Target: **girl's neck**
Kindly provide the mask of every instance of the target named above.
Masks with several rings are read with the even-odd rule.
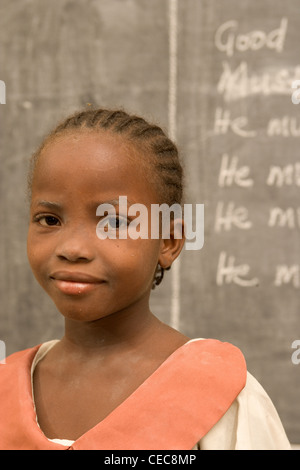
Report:
[[[137,347],[147,341],[157,331],[162,328],[163,324],[154,316],[149,309],[149,308],[141,314],[140,312],[130,312],[127,310],[115,313],[108,316],[92,322],[81,322],[66,318],[65,321],[65,334],[61,341],[61,345],[67,350],[76,352],[82,355],[90,355],[94,353],[98,354],[99,352],[108,353],[111,351],[130,349]]]

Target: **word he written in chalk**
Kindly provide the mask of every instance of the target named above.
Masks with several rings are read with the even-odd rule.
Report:
[[[243,287],[255,287],[260,285],[259,277],[251,275],[251,267],[248,263],[237,264],[235,256],[229,255],[224,251],[222,251],[219,256],[217,268],[216,281],[217,286],[221,286],[233,284]],[[299,290],[300,286],[300,265],[277,265],[275,268],[274,278],[272,284],[276,287],[288,285]]]
[[[243,206],[236,206],[235,202],[231,201],[226,204],[220,200],[217,204],[215,222],[214,228],[216,233],[220,233],[222,230],[229,231],[235,228],[243,230],[248,230],[252,228],[253,224],[249,217],[249,212],[247,208]],[[296,208],[290,207],[284,209],[280,207],[270,207],[267,223],[267,227],[273,227],[293,229],[300,229],[300,207]]]
[[[237,186],[243,188],[252,188],[254,184],[254,180],[251,176],[251,171],[250,166],[246,165],[240,166],[239,159],[236,155],[230,156],[226,153],[222,155],[218,180],[218,186],[222,188],[233,186]],[[286,186],[293,186],[300,187],[300,162],[296,162],[294,163],[288,163],[281,166],[277,165],[271,165],[267,174],[264,178],[267,186],[272,186],[280,188]]]
[[[216,109],[213,127],[213,135],[224,135],[230,132],[240,137],[247,138],[253,138],[258,136],[258,131],[250,127],[249,118],[245,116],[232,117],[230,110],[217,107]],[[300,137],[300,123],[298,118],[285,115],[281,117],[271,118],[268,122],[265,130],[267,137]]]

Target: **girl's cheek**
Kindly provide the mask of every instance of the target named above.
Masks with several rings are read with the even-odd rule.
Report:
[[[39,260],[39,254],[37,251],[37,249],[32,248],[34,247],[29,246],[27,252],[29,263],[32,269],[35,274],[38,272],[40,264],[41,264]]]
[[[34,263],[36,256],[36,250],[34,250],[35,243],[34,245],[33,239],[30,233],[28,234],[27,245],[27,256],[31,266],[35,264]]]
[[[29,233],[28,237],[27,246],[27,253],[28,259],[32,269],[36,272],[40,270],[45,266],[49,256],[47,247],[44,243],[42,244],[40,239]]]

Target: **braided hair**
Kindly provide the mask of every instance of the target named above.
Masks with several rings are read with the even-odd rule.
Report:
[[[139,149],[144,150],[143,155],[147,158],[153,170],[153,175],[157,185],[157,189],[162,203],[166,203],[170,206],[176,203],[182,205],[183,195],[183,171],[176,145],[171,141],[161,127],[155,124],[150,123],[140,116],[129,114],[123,110],[119,110],[101,109],[98,108],[94,109],[88,109],[76,112],[57,125],[44,140],[31,158],[27,182],[28,196],[31,200],[31,191],[34,172],[39,158],[44,148],[58,136],[75,130],[90,131],[96,132],[102,130],[115,134],[123,135],[127,140],[131,142]],[[164,275],[164,270],[170,268],[162,268],[158,263],[155,274],[152,288],[160,284]]]

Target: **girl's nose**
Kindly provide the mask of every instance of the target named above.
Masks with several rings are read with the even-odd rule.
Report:
[[[66,231],[56,247],[55,253],[58,258],[73,262],[84,261],[86,262],[91,261],[94,257],[94,253],[93,244],[91,241],[91,237],[88,232],[88,231],[81,227]]]

